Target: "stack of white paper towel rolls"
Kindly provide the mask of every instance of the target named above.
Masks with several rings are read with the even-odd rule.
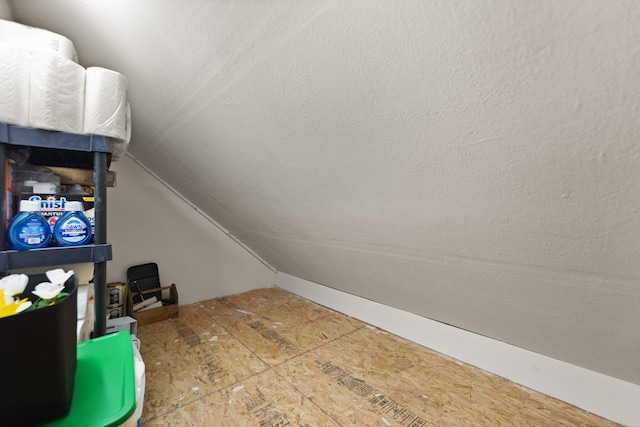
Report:
[[[0,122],[43,129],[82,134],[105,135],[113,142],[113,158],[116,159],[125,152],[131,137],[131,116],[127,96],[127,78],[120,73],[100,67],[90,67],[86,69],[77,63],[77,56],[72,43],[64,37],[45,30],[36,29],[9,21],[0,20],[0,99]]]
[[[126,151],[126,145],[130,142],[131,130],[131,120],[130,107],[126,98],[128,82],[125,76],[117,72],[108,69],[97,67],[90,67],[86,69],[85,82],[84,113],[83,134],[89,134],[104,135],[112,138],[114,149],[113,156],[117,158]]]
[[[69,39],[61,35],[42,29],[28,26],[10,21],[0,20],[0,44],[5,44],[13,46],[27,46],[33,50],[39,50],[57,54],[59,56],[78,62],[78,57],[73,44]]]

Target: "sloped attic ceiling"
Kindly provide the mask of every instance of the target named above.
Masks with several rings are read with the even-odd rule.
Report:
[[[463,328],[616,377],[640,384],[640,284],[640,147],[640,7],[637,2],[565,1],[512,2],[490,1],[248,1],[21,1],[9,2],[16,21],[65,34],[75,43],[82,65],[109,67],[128,76],[134,128],[130,152],[278,270]]]

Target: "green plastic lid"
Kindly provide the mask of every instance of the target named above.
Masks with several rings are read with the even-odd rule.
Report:
[[[121,425],[134,413],[136,405],[134,365],[133,358],[132,342],[128,331],[122,331],[79,343],[77,347],[77,363],[73,398],[69,414],[44,425],[51,427],[65,426],[72,427],[82,426],[91,427],[105,427]]]

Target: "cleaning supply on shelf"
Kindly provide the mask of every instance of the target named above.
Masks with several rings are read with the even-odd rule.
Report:
[[[16,186],[15,190],[17,194],[24,193],[32,193],[49,194],[56,193],[60,186],[60,177],[54,174],[49,167],[26,164],[17,164],[14,171]]]
[[[20,189],[20,191],[31,193],[35,192],[34,191],[34,186],[39,183],[38,181],[34,180],[24,180],[22,186]]]
[[[40,203],[37,201],[22,200],[20,203],[20,211],[11,221],[7,230],[7,239],[10,249],[23,250],[42,248],[47,246],[50,240],[51,230],[47,220],[40,214]]]
[[[37,182],[33,184],[32,185],[33,191],[34,193],[43,194],[56,194],[57,190],[56,183],[52,182]]]
[[[65,194],[70,195],[74,195],[89,196],[90,194],[83,189],[82,185],[78,184],[73,184],[69,186]]]
[[[65,212],[55,223],[53,231],[53,237],[57,246],[74,246],[87,244],[91,238],[91,224],[89,220],[83,212],[82,202],[67,201],[65,207]]]

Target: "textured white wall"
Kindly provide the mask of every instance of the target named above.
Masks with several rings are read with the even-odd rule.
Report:
[[[108,207],[107,236],[113,247],[113,260],[107,264],[107,278],[109,282],[126,282],[126,271],[128,267],[153,261],[158,264],[161,281],[165,285],[176,283],[181,305],[274,285],[274,273],[236,242],[127,156],[123,156],[119,161],[112,163],[111,169],[117,172],[117,187],[109,188],[107,195]]]
[[[10,8],[8,3],[7,0],[0,0],[0,19],[11,20],[12,20],[12,16]]]
[[[17,20],[57,31],[73,40],[84,65],[100,65],[123,72],[130,80],[129,94],[135,120],[131,149],[146,165],[279,270],[613,376],[640,384],[640,309],[640,185],[640,120],[640,2],[579,0],[526,2],[457,0],[387,2],[376,0],[298,2],[293,0],[216,2],[34,0],[10,2]]]

